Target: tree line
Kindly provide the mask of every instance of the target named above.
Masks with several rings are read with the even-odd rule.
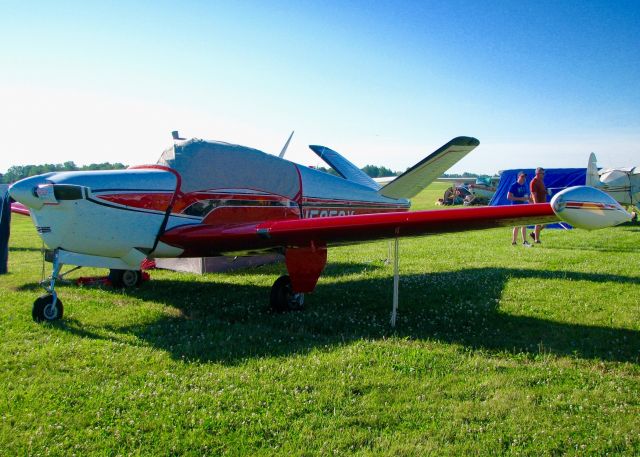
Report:
[[[394,171],[384,166],[366,165],[360,169],[369,176],[373,178],[397,176],[403,173],[399,171]],[[476,178],[481,176],[475,173],[465,172],[461,174],[443,174],[443,177],[460,178]],[[331,174],[332,175],[339,176],[337,172],[333,169],[320,166],[315,169]]]
[[[388,168],[383,166],[367,165],[360,169],[372,178],[381,177],[395,176],[401,173],[395,172]],[[335,176],[340,176],[333,168],[327,168],[322,166],[318,166],[313,168]]]
[[[111,163],[107,162],[101,163],[95,163],[87,165],[79,166],[72,161],[68,161],[61,164],[22,165],[11,166],[3,176],[0,182],[5,183],[12,183],[24,178],[50,172],[69,171],[105,170],[118,169],[123,169],[128,167],[121,163]]]
[[[9,168],[5,174],[1,176],[0,183],[12,183],[24,178],[50,172],[69,171],[103,170],[120,169],[128,168],[123,163],[111,163],[107,162],[78,166],[72,161],[68,161],[61,164],[49,164],[33,165],[13,166]],[[366,165],[360,169],[372,178],[396,176],[402,173],[394,171],[384,166]],[[444,174],[445,177],[462,178],[472,178],[480,176],[474,173],[465,172],[461,174]],[[339,177],[337,172],[331,168],[321,167],[315,167],[319,170]]]

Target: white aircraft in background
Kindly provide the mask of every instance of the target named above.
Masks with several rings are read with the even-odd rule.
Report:
[[[595,154],[591,153],[589,159],[586,178],[586,185],[600,189],[611,195],[616,201],[623,205],[638,207],[640,202],[640,167],[610,168],[598,170],[597,161]]]

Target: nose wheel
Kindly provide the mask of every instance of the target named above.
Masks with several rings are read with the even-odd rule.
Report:
[[[286,275],[283,275],[276,280],[271,288],[270,299],[270,305],[272,310],[276,312],[283,312],[301,310],[303,309],[304,301],[304,293],[294,293],[292,288],[290,276]]]
[[[32,310],[32,317],[35,322],[54,321],[61,319],[63,316],[63,304],[61,300],[57,298],[57,295],[48,293],[41,296],[35,300]]]
[[[63,315],[63,305],[61,300],[59,299],[55,290],[55,283],[59,276],[62,265],[59,261],[58,252],[56,249],[53,253],[53,257],[52,261],[53,265],[52,275],[48,282],[42,284],[47,292],[47,294],[41,296],[35,300],[32,309],[32,317],[35,322],[54,321],[61,319]]]

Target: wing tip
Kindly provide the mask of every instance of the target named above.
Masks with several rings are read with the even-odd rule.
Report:
[[[471,146],[476,147],[480,144],[479,140],[473,137],[465,136],[459,136],[452,139],[449,143],[450,145],[465,146]]]

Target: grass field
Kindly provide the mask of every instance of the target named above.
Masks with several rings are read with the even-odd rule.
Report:
[[[233,273],[200,276],[153,270],[152,280],[133,292],[70,285],[58,287],[66,309],[63,322],[38,325],[31,320],[31,303],[41,292],[36,284],[41,274],[40,242],[30,220],[16,216],[12,223],[10,274],[0,277],[0,455],[394,455],[639,455],[640,447],[640,227],[629,225],[595,232],[550,230],[543,232],[543,245],[528,249],[511,246],[509,228],[402,240],[399,319],[395,330],[390,328],[393,267],[384,263],[389,248],[385,241],[329,250],[329,264],[303,311],[277,315],[267,311],[269,288],[285,266],[274,265]],[[435,184],[417,198],[414,207],[429,208],[444,186]],[[98,274],[98,270],[86,270],[74,276]]]

